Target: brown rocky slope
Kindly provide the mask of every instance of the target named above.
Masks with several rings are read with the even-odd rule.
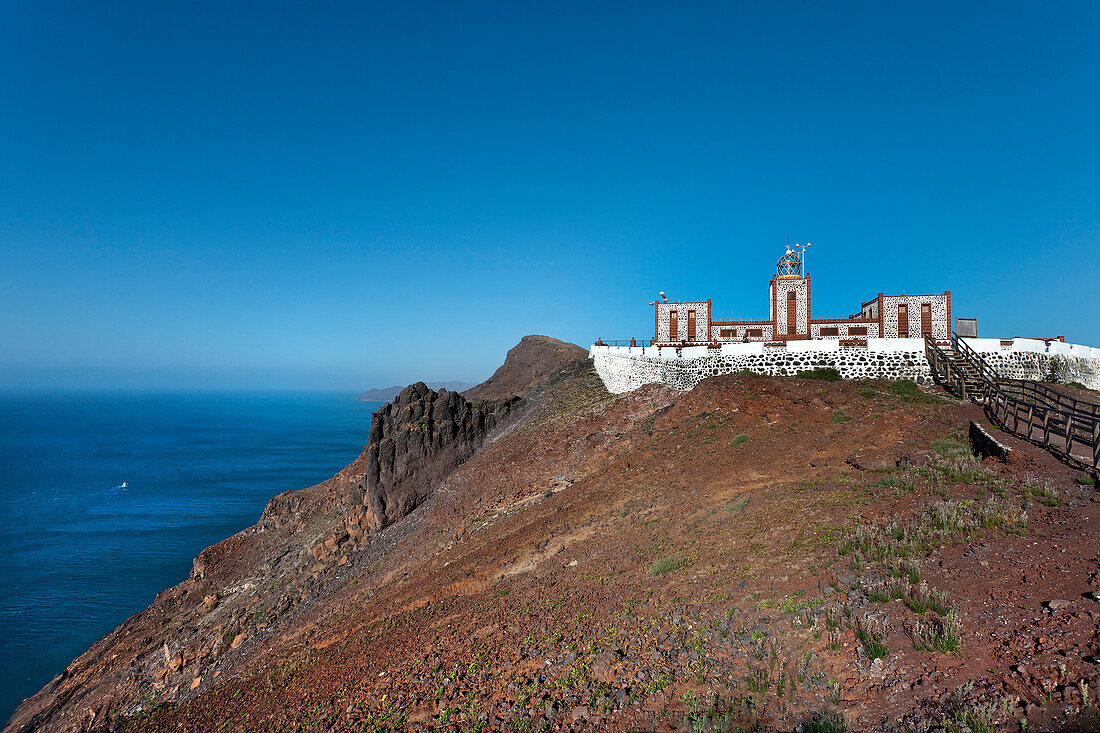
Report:
[[[655,386],[612,397],[584,361],[565,366],[535,387],[472,457],[456,466],[412,512],[309,576],[308,598],[264,630],[254,617],[247,638],[200,674],[163,656],[160,698],[102,705],[77,723],[128,730],[630,730],[1021,730],[1092,730],[1098,726],[1100,586],[1100,506],[1087,479],[1033,446],[993,432],[1014,450],[1007,463],[973,458],[964,433],[977,408],[924,394],[905,384],[843,383],[736,375],[711,378],[687,394]]]
[[[579,359],[586,358],[588,352],[580,346],[542,335],[527,335],[509,351],[504,362],[488,380],[464,392],[463,397],[474,402],[490,399],[498,399],[524,394],[536,385],[547,373]]]
[[[250,647],[261,645],[291,620],[342,582],[341,573],[386,550],[378,533],[410,512],[430,497],[440,480],[519,414],[524,406],[520,398],[484,399],[476,406],[455,392],[431,390],[421,383],[409,386],[374,414],[367,444],[361,456],[332,479],[307,489],[285,492],[271,499],[257,524],[203,551],[194,561],[190,579],[157,595],[155,602],[94,645],[15,711],[5,731],[100,729],[113,724],[108,720],[120,711],[139,709],[179,699],[238,664]],[[538,381],[559,364],[544,365],[517,346],[518,357],[529,369],[527,380]]]

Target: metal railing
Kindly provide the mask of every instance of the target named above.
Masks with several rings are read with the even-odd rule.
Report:
[[[597,339],[594,345],[625,347],[633,346],[638,347],[649,347],[652,343],[650,339],[615,339],[607,340]]]

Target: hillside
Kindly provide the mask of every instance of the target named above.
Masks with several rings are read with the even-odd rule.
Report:
[[[511,395],[523,395],[538,383],[541,379],[554,370],[578,359],[586,358],[588,352],[579,346],[542,335],[527,335],[509,351],[504,362],[487,381],[464,392],[463,397],[475,402],[487,399],[497,399]]]
[[[1097,729],[1100,545],[1090,529],[1100,518],[1093,486],[1037,448],[997,433],[1014,450],[1007,464],[972,457],[964,435],[978,409],[890,383],[852,383],[734,375],[711,378],[689,393],[654,385],[612,397],[585,361],[572,361],[525,393],[483,406],[418,385],[408,388],[374,429],[363,457],[325,484],[275,498],[258,526],[202,554],[190,581],[159,596],[156,617],[114,632],[17,713],[8,730],[108,729],[143,731],[446,729],[450,730],[697,729],[929,730],[950,721],[960,730],[989,730],[1028,718],[1028,730]],[[414,498],[407,516],[375,522],[395,491]],[[202,639],[222,640],[217,654]]]
[[[394,399],[404,388],[400,384],[384,388],[373,388],[357,396],[355,400],[370,402],[388,402]],[[461,392],[475,386],[471,383],[458,381],[447,381],[443,382],[426,382],[427,387],[434,390],[446,390],[456,392]]]

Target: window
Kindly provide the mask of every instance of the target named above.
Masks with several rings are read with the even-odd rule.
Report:
[[[693,342],[696,340],[696,310],[688,310],[687,340]]]
[[[751,328],[746,330],[749,337],[763,337],[763,329],[757,328]]]
[[[839,327],[822,327],[820,331],[820,335],[824,337],[833,336],[839,336]]]
[[[722,328],[719,332],[720,338],[731,338],[736,337],[737,333],[736,329],[726,328]]]
[[[678,314],[676,310],[670,310],[670,317],[669,341],[677,341],[679,337],[678,324]]]
[[[851,336],[867,336],[867,326],[850,326],[847,333]]]
[[[909,334],[909,328],[908,309],[907,304],[901,302],[898,306],[898,337],[907,338]]]

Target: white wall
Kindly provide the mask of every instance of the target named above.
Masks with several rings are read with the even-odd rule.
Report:
[[[794,375],[800,371],[821,367],[837,368],[845,379],[875,378],[896,379],[903,378],[923,382],[930,381],[931,375],[924,353],[924,340],[919,338],[868,339],[867,348],[842,348],[835,340],[804,340],[788,342],[787,348],[767,347],[761,342],[722,344],[719,349],[710,349],[705,346],[676,348],[644,348],[593,346],[590,351],[597,372],[612,393],[629,391],[650,383],[661,383],[679,389],[690,389],[707,377],[744,370],[770,375]],[[1031,339],[1015,339],[1010,346],[1002,347],[999,339],[966,339],[967,343],[980,352],[997,374],[1009,379],[1039,379],[1053,373],[1061,382],[1078,381],[1090,387],[1100,389],[1100,349],[1076,345],[1063,345],[1048,353],[1044,342]],[[1043,347],[1043,351],[1036,350],[1036,343]]]

